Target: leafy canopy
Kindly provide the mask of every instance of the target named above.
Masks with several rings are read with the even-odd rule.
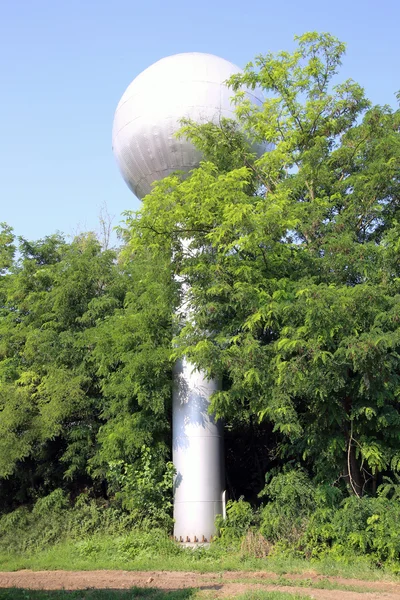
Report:
[[[205,161],[186,179],[178,173],[158,182],[138,213],[127,213],[126,239],[133,255],[146,249],[156,258],[171,256],[171,275],[177,275],[190,286],[190,303],[197,317],[176,325],[175,356],[185,355],[211,376],[224,376],[224,389],[213,397],[212,410],[229,422],[254,418],[272,423],[279,440],[273,454],[285,461],[293,459],[307,466],[319,479],[343,479],[357,495],[375,487],[377,473],[400,467],[399,362],[399,220],[400,112],[388,106],[372,106],[356,82],[335,83],[345,46],[330,34],[308,33],[298,38],[296,51],[262,54],[228,82],[236,93],[237,123],[223,119],[220,124],[197,125],[186,120],[182,132],[202,150]],[[242,90],[244,86],[263,90],[266,98],[261,109],[251,104]],[[264,144],[265,151],[258,155],[253,150]]]

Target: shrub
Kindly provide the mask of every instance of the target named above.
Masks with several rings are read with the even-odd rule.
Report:
[[[290,469],[276,475],[267,484],[260,495],[269,497],[270,501],[261,509],[261,516],[260,531],[265,538],[273,542],[284,541],[291,544],[300,539],[304,532],[308,518],[315,508],[315,489],[306,473],[300,469]]]
[[[240,550],[243,557],[248,558],[264,558],[268,556],[271,552],[273,547],[271,543],[265,539],[265,538],[259,531],[255,531],[249,530],[246,534],[242,539]]]
[[[110,489],[115,492],[115,498],[123,509],[129,512],[137,526],[144,528],[162,527],[168,530],[172,530],[172,492],[175,470],[173,464],[169,461],[164,467],[164,462],[155,459],[148,447],[143,446],[140,460],[133,465],[120,461],[110,463],[108,478],[110,482]]]
[[[21,552],[42,549],[67,538],[80,539],[97,531],[118,533],[132,527],[130,516],[120,510],[102,505],[84,495],[80,496],[73,507],[70,506],[67,498],[61,490],[56,490],[49,495],[37,501],[31,510],[25,507],[21,507],[10,513],[3,515],[0,519],[0,550]]]
[[[250,504],[241,498],[237,501],[228,500],[226,507],[226,519],[223,519],[222,516],[217,517],[216,521],[216,525],[220,543],[240,542],[241,537],[245,535],[255,520],[255,514]]]
[[[297,549],[302,549],[305,557],[320,557],[329,553],[338,558],[352,558],[355,554],[368,556],[376,563],[380,565],[386,562],[393,565],[397,561],[397,570],[400,557],[400,537],[398,533],[400,528],[400,497],[398,489],[392,490],[390,499],[386,496],[390,495],[387,486],[381,486],[378,490],[378,496],[374,498],[366,496],[362,497],[352,496],[340,501],[340,492],[336,491],[336,497],[334,501],[317,501],[316,510],[309,517],[302,538],[298,540]],[[319,487],[314,497],[318,498]]]

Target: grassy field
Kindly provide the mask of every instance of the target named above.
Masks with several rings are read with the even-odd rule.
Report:
[[[283,576],[287,574],[312,572],[327,576],[336,576],[374,581],[379,580],[399,581],[399,577],[388,569],[384,569],[373,566],[369,560],[351,555],[347,561],[328,557],[322,560],[308,561],[288,556],[273,555],[260,559],[249,557],[238,551],[227,552],[216,546],[208,549],[184,550],[174,547],[167,539],[165,548],[161,543],[153,549],[139,543],[132,543],[132,538],[101,535],[96,535],[83,541],[70,540],[42,549],[31,548],[24,552],[0,551],[0,571],[15,571],[23,569],[40,570],[51,570],[60,569],[72,571],[106,569],[141,571],[192,571],[206,573],[228,571],[268,571]]]
[[[106,590],[88,590],[71,592],[63,591],[34,591],[23,589],[0,589],[0,600],[207,600],[212,598],[211,594],[190,589],[166,592],[152,589],[142,589],[134,588],[128,591]],[[255,591],[236,596],[235,595],[234,600],[311,600],[311,597],[306,595],[291,594],[283,592],[275,592]]]
[[[371,567],[367,561],[360,560],[354,560],[352,564],[347,564],[329,559],[310,563],[299,559],[279,557],[270,557],[263,559],[245,559],[233,556],[221,557],[211,560],[206,556],[202,557],[190,556],[176,557],[154,556],[122,559],[100,554],[89,557],[84,557],[74,554],[73,548],[66,545],[61,548],[29,554],[22,556],[0,553],[0,571],[15,571],[23,569],[42,570],[53,570],[60,569],[73,571],[107,569],[141,571],[196,571],[201,573],[227,571],[267,571],[281,575],[311,571],[325,576],[337,576],[367,580],[393,580],[398,581],[398,577],[382,570]]]

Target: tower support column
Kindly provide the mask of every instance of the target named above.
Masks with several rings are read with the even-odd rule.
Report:
[[[222,423],[214,419],[208,412],[211,394],[221,388],[218,380],[208,380],[203,372],[196,370],[194,366],[184,358],[176,362],[174,370],[173,411],[173,461],[176,471],[174,487],[174,535],[178,541],[194,543],[208,541],[215,535],[215,516],[223,514],[223,492],[225,488],[223,433]]]

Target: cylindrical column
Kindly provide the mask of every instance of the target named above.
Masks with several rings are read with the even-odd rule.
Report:
[[[223,513],[224,467],[223,432],[221,422],[216,422],[212,416],[208,414],[209,400],[212,393],[220,388],[217,380],[207,380],[204,374],[183,358],[177,362],[174,371],[173,412],[173,461],[176,471],[174,490],[174,517],[175,521],[174,532],[175,538],[182,542],[210,541],[211,536],[215,535],[215,516]]]

